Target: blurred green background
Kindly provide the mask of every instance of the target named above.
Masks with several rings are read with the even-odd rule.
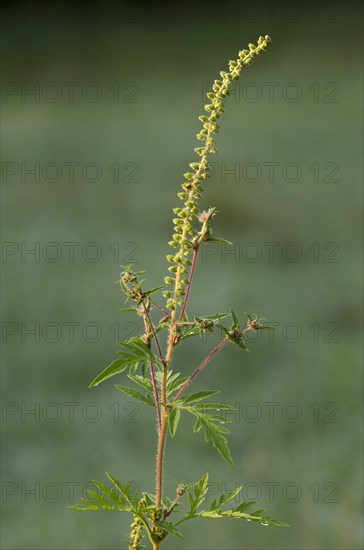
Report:
[[[189,307],[190,314],[207,314],[233,307],[242,316],[249,310],[277,323],[275,334],[251,343],[251,353],[226,348],[195,383],[195,389],[220,388],[222,401],[236,404],[239,413],[232,419],[231,446],[236,468],[230,469],[200,435],[194,435],[189,417],[182,422],[177,438],[167,443],[165,489],[172,497],[176,480],[188,483],[210,472],[210,496],[244,483],[245,498],[256,499],[269,514],[290,524],[289,530],[233,521],[193,521],[185,525],[185,541],[169,538],[163,547],[167,550],[304,549],[362,549],[362,458],[361,315],[361,253],[362,49],[361,6],[359,2],[198,2],[7,3],[3,9],[2,165],[3,231],[2,418],[3,440],[2,497],[3,514],[2,549],[115,549],[127,546],[119,540],[129,531],[130,517],[108,513],[78,513],[65,508],[78,501],[90,479],[105,480],[105,471],[144,490],[154,490],[155,422],[148,411],[115,390],[112,381],[90,391],[87,387],[91,379],[116,357],[117,343],[140,331],[132,315],[117,313],[124,300],[116,283],[121,265],[133,262],[146,272],[147,286],[158,286],[165,275],[173,206],[179,206],[176,192],[193,154],[206,87],[238,52],[261,34],[270,33],[274,45],[243,73],[222,119],[213,173],[201,206],[215,205],[220,212],[215,221],[215,232],[235,243],[233,248],[210,247],[200,259]],[[174,369],[188,374],[212,349],[213,337],[203,341],[190,339],[176,354]]]

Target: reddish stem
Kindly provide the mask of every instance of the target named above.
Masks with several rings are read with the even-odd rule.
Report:
[[[147,309],[145,305],[144,306],[144,312],[146,317],[148,321],[156,343],[156,345],[158,349],[159,356],[162,362],[163,360],[163,355],[161,349],[153,323],[150,317]]]
[[[182,320],[186,307],[189,295],[193,277],[195,269],[198,251],[198,247],[194,249],[192,261],[189,276],[189,282],[187,287],[184,301],[179,320]]]
[[[166,316],[170,317],[170,314],[157,304],[149,297],[150,302]]]
[[[154,367],[152,361],[150,361],[150,370],[151,378],[153,386],[154,394],[156,405],[158,422],[159,432],[161,429],[162,424],[161,419],[161,415],[160,408],[158,391],[156,381]]]
[[[154,366],[152,361],[150,361],[150,373],[152,382],[155,401],[157,411],[158,427],[160,432],[162,425],[160,407],[158,390],[155,375]],[[159,343],[156,337],[153,324],[149,316],[147,309],[143,301],[144,311],[144,319],[145,329],[148,330],[148,323],[149,323],[157,343],[160,351]],[[150,343],[149,346],[150,348]]]
[[[195,377],[199,374],[212,358],[228,341],[228,339],[226,338],[217,346],[216,346],[204,361],[194,372],[181,388],[174,398],[173,401],[174,402],[178,399],[185,390],[191,383]]]

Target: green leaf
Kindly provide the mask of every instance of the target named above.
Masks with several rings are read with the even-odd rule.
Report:
[[[165,531],[178,537],[182,539],[184,538],[183,534],[179,531],[173,523],[164,520],[159,522],[158,525],[161,528]]]
[[[182,402],[184,406],[185,405],[193,403],[209,397],[218,393],[220,392],[217,390],[212,390],[210,391],[202,391],[186,396],[181,397],[177,402]]]
[[[250,351],[248,347],[243,343],[243,341],[238,342],[240,343],[236,342],[235,342],[238,347],[240,347],[240,348],[245,350],[249,352]]]
[[[129,370],[128,377],[133,375],[136,371],[137,370],[139,365],[139,361],[138,361],[132,365],[131,366]]]
[[[216,510],[211,510],[209,511],[202,511],[197,514],[199,517],[212,518],[218,518],[222,517],[222,513]]]
[[[229,245],[233,245],[233,243],[225,239],[217,237],[210,237],[206,239],[206,242],[219,242],[224,243]]]
[[[232,500],[241,492],[242,488],[241,486],[240,486],[233,491],[227,494],[221,494],[219,498],[219,500],[216,505],[216,508],[220,508],[225,505]]]
[[[130,491],[129,485],[127,484],[126,483],[124,489],[123,487],[119,481],[106,471],[107,478],[108,477],[113,484],[121,495],[124,500],[133,508],[133,500]]]
[[[71,509],[79,511],[91,511],[100,510],[100,509],[97,505],[85,504],[77,504],[73,505],[67,506],[68,509]]]
[[[114,510],[115,508],[115,504],[111,504],[103,495],[101,495],[96,491],[94,491],[90,489],[87,490],[89,491],[87,491],[91,498],[100,503],[102,509],[109,510]]]
[[[129,351],[118,352],[122,357],[119,359],[114,361],[92,381],[89,387],[94,387],[109,378],[124,371],[128,367],[136,364],[147,359],[156,365],[160,366],[161,364],[160,359],[152,353],[152,352],[140,338],[134,337],[125,342],[119,344]],[[131,374],[135,371],[134,367]]]
[[[162,289],[165,288],[165,285],[161,285],[163,286],[156,287],[152,289],[145,292],[144,293],[144,294],[149,296],[151,294],[157,292],[157,291]]]
[[[169,414],[168,421],[170,433],[173,438],[175,435],[180,418],[180,409],[176,408],[173,408]]]
[[[172,383],[170,385],[168,389],[168,394],[172,394],[173,393],[180,389],[189,378],[190,377],[181,377],[183,378],[179,378]]]
[[[199,403],[195,405],[194,404],[194,408],[201,411],[208,410],[213,410],[220,411],[218,410],[235,411],[236,407],[228,405],[221,403],[213,403],[208,402],[204,403]]]
[[[121,345],[125,347],[137,356],[141,358],[148,358],[153,361],[156,357],[154,355],[145,343],[139,338],[134,337],[126,342],[122,342]]]
[[[93,482],[96,488],[99,489],[100,493],[92,489],[88,489],[88,494],[90,498],[86,497],[81,498],[82,503],[67,507],[69,508],[82,511],[89,510],[117,510],[123,512],[132,512],[136,511],[139,498],[137,494],[133,497],[132,497],[129,485],[126,483],[124,489],[119,481],[114,478],[109,474],[107,474],[109,478],[113,483],[113,487],[108,487],[104,484],[94,480]],[[117,490],[115,492],[114,486]],[[108,499],[112,501],[111,503]]]
[[[239,505],[239,506],[234,509],[234,511],[238,512],[242,512],[253,506],[258,501],[251,501],[247,502],[244,502]]]
[[[170,395],[182,387],[185,382],[190,378],[188,377],[180,377],[180,373],[174,373],[173,375],[171,370],[170,370],[167,375],[167,395]]]
[[[129,378],[141,387],[142,387],[148,392],[153,394],[153,386],[152,381],[145,377],[137,375],[128,374],[128,378]]]
[[[123,359],[114,360],[107,368],[103,371],[90,383],[89,388],[94,387],[109,378],[113,376],[122,372],[135,362],[135,356],[127,356],[125,355]]]
[[[218,321],[222,319],[230,316],[230,313],[215,313],[217,314],[204,315],[203,318],[205,319],[209,319],[214,321]]]
[[[197,417],[198,421],[195,425],[194,430],[195,432],[204,427],[205,431],[205,441],[207,442],[211,440],[212,443],[222,457],[230,466],[234,466],[227,440],[223,434],[229,434],[230,432],[227,428],[215,423],[216,421],[223,423],[220,416],[217,415],[205,414],[197,410],[193,407],[187,407],[181,406],[182,409],[186,410]]]
[[[138,313],[138,310],[135,308],[130,307],[128,308],[129,307],[125,308],[118,309],[119,312],[133,312]]]
[[[222,512],[221,516],[234,517],[232,518],[243,519],[258,522],[265,525],[288,527],[288,524],[279,521],[274,519],[269,516],[262,516],[258,514],[263,511],[265,510],[256,511],[259,513],[246,514],[242,512],[238,512],[234,510],[229,510]]]
[[[239,321],[234,311],[231,308],[230,312],[231,310],[231,315],[233,322],[233,327],[231,328],[235,328],[239,327]]]
[[[194,516],[198,508],[202,505],[205,500],[208,489],[208,472],[197,482],[193,483],[186,486],[185,489],[188,493],[188,498],[190,506],[189,515]]]
[[[125,501],[119,493],[116,493],[113,487],[109,488],[104,484],[96,481],[96,480],[92,480],[95,485],[100,491],[114,502],[119,510],[125,509],[126,504]]]
[[[122,385],[115,385],[116,388],[121,391],[132,397],[149,405],[154,407],[155,405],[154,401],[153,400],[149,394],[145,396],[138,391],[132,388],[127,387]]]
[[[202,427],[202,422],[200,418],[197,418],[197,419],[194,426],[194,433],[196,433],[200,431]]]

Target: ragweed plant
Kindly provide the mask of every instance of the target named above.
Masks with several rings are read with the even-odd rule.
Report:
[[[205,107],[206,114],[199,117],[203,127],[196,137],[203,143],[194,150],[198,158],[189,165],[191,170],[185,173],[181,192],[177,194],[183,205],[174,209],[174,233],[169,244],[173,252],[167,256],[169,275],[164,278],[165,285],[148,290],[144,288],[143,272],[135,272],[132,266],[126,266],[120,276],[120,287],[131,306],[120,310],[134,313],[143,320],[144,334],[121,343],[120,358],[115,360],[91,382],[90,387],[98,386],[102,382],[128,370],[127,376],[138,388],[117,384],[117,389],[153,408],[156,415],[158,438],[156,465],[156,484],[154,493],[144,492],[135,495],[128,483],[123,484],[108,473],[109,485],[94,481],[95,487],[81,503],[72,507],[78,510],[116,510],[132,514],[133,520],[128,541],[130,550],[140,550],[143,533],[147,534],[154,550],[170,535],[184,538],[178,526],[196,517],[207,518],[231,517],[268,525],[286,525],[264,514],[264,510],[254,510],[254,502],[244,502],[234,508],[228,505],[241,492],[241,487],[228,494],[222,494],[205,508],[208,486],[208,473],[198,481],[186,484],[178,483],[175,495],[171,498],[163,494],[162,475],[165,443],[168,429],[171,437],[175,436],[182,412],[190,414],[195,418],[194,433],[204,429],[206,442],[211,442],[221,456],[229,465],[233,463],[226,436],[230,431],[222,424],[220,411],[233,411],[234,407],[214,401],[205,401],[219,392],[210,390],[186,393],[192,382],[222,348],[231,344],[246,350],[245,337],[247,332],[271,328],[255,316],[247,314],[247,319],[242,324],[234,311],[189,317],[186,310],[199,252],[204,243],[213,241],[228,242],[213,235],[211,223],[216,213],[215,206],[199,212],[198,202],[203,192],[202,184],[209,178],[208,156],[216,153],[215,136],[219,130],[218,121],[224,111],[223,104],[234,80],[238,79],[242,70],[250,64],[254,57],[265,51],[271,41],[270,36],[260,36],[256,45],[249,43],[249,48],[239,52],[238,59],[229,62],[229,70],[220,74],[207,95],[209,102]],[[172,372],[171,365],[174,352],[184,339],[218,331],[223,335],[220,342],[208,355],[204,361],[187,376]],[[154,295],[166,287],[171,289],[162,291],[167,303],[162,307],[156,302]],[[168,333],[166,350],[162,349],[160,338],[162,332]],[[186,510],[172,521],[184,500],[188,501]],[[152,312],[161,314],[159,322],[152,321]],[[224,323],[229,320],[228,328]]]

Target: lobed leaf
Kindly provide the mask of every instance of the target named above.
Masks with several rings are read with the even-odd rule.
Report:
[[[119,390],[136,399],[143,402],[144,403],[154,407],[155,405],[154,401],[153,400],[149,394],[145,395],[145,396],[138,391],[132,388],[126,387],[128,386],[119,385],[115,385],[115,387]]]
[[[206,398],[210,397],[215,394],[220,393],[218,390],[212,390],[208,391],[202,391],[192,394],[188,396],[184,396],[180,398],[175,402],[177,403],[181,402],[184,405],[191,404]]]
[[[184,539],[184,538],[183,534],[179,531],[173,523],[168,521],[163,520],[158,523],[158,526],[162,529],[168,533],[172,534],[182,539]]]
[[[227,428],[215,423],[216,421],[221,422],[221,417],[217,415],[205,414],[193,407],[189,407],[181,406],[182,409],[186,410],[198,418],[194,428],[194,432],[199,431],[203,426],[205,430],[205,441],[207,442],[211,440],[212,443],[224,460],[231,466],[233,466],[233,462],[227,440],[223,434],[229,434],[230,432]]]
[[[124,358],[122,359],[115,360],[103,371],[90,383],[89,388],[94,387],[100,384],[100,383],[113,376],[121,373],[130,366],[135,363],[136,357],[129,355],[130,356],[124,355]]]

